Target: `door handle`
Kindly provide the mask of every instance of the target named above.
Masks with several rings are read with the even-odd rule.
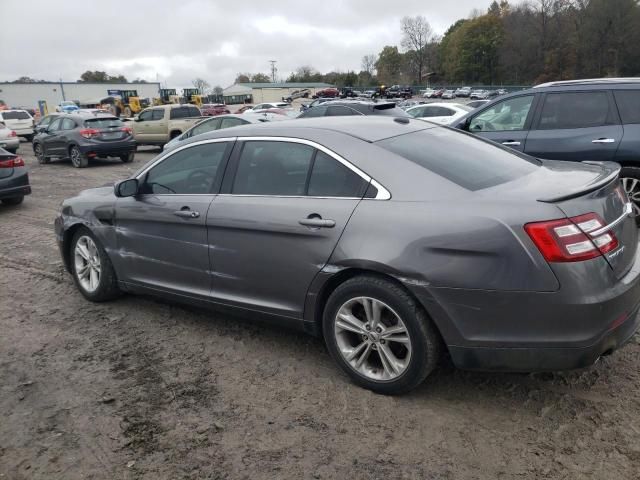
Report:
[[[307,218],[299,221],[299,224],[305,226],[313,228],[331,228],[335,227],[335,221],[330,219],[324,219],[316,217],[311,218]]]
[[[188,209],[183,209],[185,210],[181,210],[173,212],[176,216],[184,218],[198,218],[200,215],[200,213],[196,211],[192,211]]]
[[[509,140],[509,141],[502,142],[502,145],[509,146],[520,146],[522,142],[518,141]]]
[[[597,144],[602,144],[615,143],[615,139],[611,138],[598,138],[600,139],[596,139],[592,140],[592,143]]]

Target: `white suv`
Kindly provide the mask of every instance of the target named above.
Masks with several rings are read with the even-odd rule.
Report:
[[[17,135],[23,137],[28,141],[32,141],[34,134],[34,125],[35,123],[33,117],[25,110],[20,110],[16,109],[14,110],[4,110],[0,111],[0,121],[4,123],[8,128],[16,132]]]

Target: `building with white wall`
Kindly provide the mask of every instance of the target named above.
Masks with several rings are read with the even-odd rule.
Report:
[[[0,82],[0,98],[8,107],[20,107],[38,109],[38,101],[46,101],[50,112],[55,110],[55,106],[64,100],[73,101],[81,105],[96,104],[102,99],[108,96],[107,90],[137,90],[139,98],[159,98],[160,83],[88,83],[66,82],[20,83],[14,83]]]

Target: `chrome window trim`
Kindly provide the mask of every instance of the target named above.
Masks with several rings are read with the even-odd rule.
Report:
[[[212,139],[208,139],[190,143],[162,153],[156,160],[134,177],[141,181],[148,172],[158,164],[173,155],[185,149],[196,146],[205,144],[235,141],[274,141],[303,144],[310,146],[322,152],[331,157],[355,173],[368,183],[371,183],[377,190],[377,195],[373,198],[361,198],[364,200],[390,200],[391,194],[384,186],[354,165],[336,153],[320,144],[310,140],[290,137],[262,136],[249,136],[247,137],[225,137]],[[286,198],[321,198],[344,199],[360,199],[360,197],[322,197],[306,196],[256,195],[232,194],[221,194],[219,195],[232,196],[269,197]],[[162,194],[165,195],[182,195],[180,194]],[[194,195],[211,195],[209,194],[191,194]]]
[[[303,144],[310,146],[322,152],[331,157],[358,175],[368,183],[372,183],[377,188],[378,192],[374,199],[379,200],[387,200],[391,198],[390,192],[378,182],[363,171],[336,153],[324,146],[314,141],[305,139],[289,137],[252,136],[248,137],[238,137],[238,140],[245,141],[274,141]],[[294,197],[317,198],[349,198],[347,197],[320,197],[298,196],[258,195],[251,196],[270,197]],[[227,195],[234,195],[239,196],[241,195],[232,193]]]

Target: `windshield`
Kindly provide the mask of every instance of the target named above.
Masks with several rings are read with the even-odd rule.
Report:
[[[84,126],[88,128],[101,129],[109,128],[114,127],[120,127],[124,126],[123,122],[116,118],[101,118],[97,119],[89,119],[84,122]]]
[[[442,128],[419,131],[386,139],[375,143],[380,147],[407,159],[452,182],[472,191],[483,189],[511,181],[531,173],[542,164],[531,157],[516,153],[471,135]]]

